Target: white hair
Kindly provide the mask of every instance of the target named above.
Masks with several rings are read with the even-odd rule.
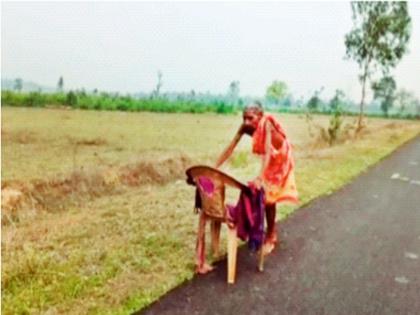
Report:
[[[256,101],[244,107],[243,112],[252,111],[263,114],[262,113],[264,112],[263,107],[261,103],[262,102]]]

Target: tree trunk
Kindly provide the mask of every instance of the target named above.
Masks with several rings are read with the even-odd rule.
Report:
[[[362,128],[363,118],[364,109],[365,93],[366,80],[366,76],[364,74],[362,85],[362,97],[360,105],[360,109],[358,121],[357,129],[359,132]]]
[[[362,97],[360,105],[360,109],[357,127],[356,132],[357,133],[363,128],[363,124],[364,108],[365,99],[366,89],[366,83],[367,79],[369,62],[368,62],[365,64],[364,71],[362,78]]]

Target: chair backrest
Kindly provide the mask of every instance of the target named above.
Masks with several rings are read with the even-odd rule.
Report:
[[[195,166],[188,169],[186,172],[188,178],[187,182],[196,186],[200,194],[202,211],[211,218],[221,220],[226,220],[225,193],[226,185],[235,188],[242,190],[247,188],[246,186],[228,175],[214,168],[206,166]]]

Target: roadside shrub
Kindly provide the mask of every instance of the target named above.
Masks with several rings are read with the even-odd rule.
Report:
[[[346,125],[344,128],[345,132],[343,132],[343,116],[341,108],[337,107],[332,114],[330,118],[328,127],[324,127],[320,125],[315,123],[313,119],[313,114],[308,110],[305,114],[305,120],[307,124],[310,137],[315,138],[315,143],[319,143],[322,142],[326,143],[330,146],[332,146],[338,142],[350,137],[350,133],[352,129],[351,125]]]

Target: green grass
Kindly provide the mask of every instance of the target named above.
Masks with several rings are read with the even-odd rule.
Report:
[[[174,113],[205,113],[210,112],[222,114],[228,114],[236,112],[238,108],[229,104],[221,100],[215,100],[209,103],[205,103],[190,99],[182,100],[175,100],[171,101],[164,98],[134,98],[128,95],[123,95],[107,93],[103,92],[98,94],[91,93],[89,94],[83,91],[73,91],[59,93],[23,92],[16,92],[7,90],[2,92],[2,104],[15,107],[35,107],[42,108],[48,106],[64,106],[76,109],[94,110],[123,111],[128,111],[132,112],[139,111]]]
[[[126,188],[117,194],[100,196],[92,199],[84,199],[80,206],[70,206],[63,210],[38,212],[30,218],[2,228],[2,314],[64,313],[69,314],[127,314],[144,307],[184,281],[193,277],[195,234],[198,217],[193,214],[194,189],[181,180],[175,179],[163,185],[151,184]],[[2,143],[3,169],[10,178],[28,181],[41,176],[53,176],[58,170],[64,174],[72,168],[72,159],[65,159],[72,147],[67,143],[59,145],[68,134],[79,140],[103,138],[106,143],[95,148],[104,163],[123,164],[132,159],[150,159],[164,155],[170,157],[181,151],[197,162],[213,162],[233,135],[240,121],[238,116],[229,116],[176,114],[172,115],[141,113],[126,114],[37,109],[3,108],[3,126],[10,137]],[[401,144],[419,133],[420,125],[414,122],[394,122],[375,120],[370,122],[371,130],[362,139],[333,147],[312,147],[303,120],[296,115],[281,115],[280,119],[295,146],[296,166],[296,178],[302,205],[322,195],[331,193],[392,151]],[[259,160],[248,153],[249,139],[241,144],[237,152],[222,169],[243,181],[252,179],[260,168]],[[78,162],[87,169],[96,167],[101,163],[91,159],[91,145],[79,151]],[[27,131],[37,139],[33,146],[29,135],[26,143],[16,143],[16,132]],[[291,214],[297,207],[277,207],[282,219]],[[28,149],[28,157],[18,155]],[[124,150],[111,150],[116,146],[122,146]],[[14,155],[17,161],[10,161]],[[46,158],[46,164],[39,162]]]

